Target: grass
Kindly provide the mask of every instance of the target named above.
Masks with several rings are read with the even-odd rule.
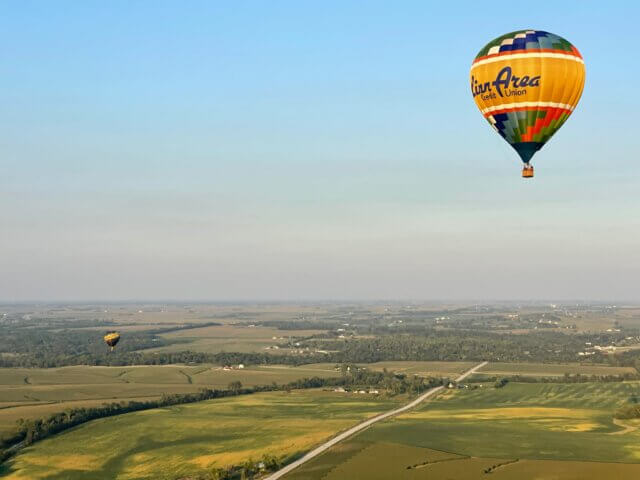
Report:
[[[608,478],[631,479],[640,478],[640,422],[613,423],[612,412],[626,402],[633,393],[640,394],[640,382],[619,383],[551,384],[511,383],[500,389],[486,387],[473,390],[446,390],[436,398],[415,410],[376,425],[319,457],[287,476],[287,480],[337,480],[341,478],[393,479],[453,478],[461,480],[483,478],[485,468],[505,463],[491,472],[491,478],[506,479],[536,478],[561,480],[591,478]],[[437,455],[448,457],[447,461],[433,462]],[[418,468],[406,469],[421,462],[425,464]]]
[[[79,366],[48,369],[0,369],[0,433],[11,430],[19,418],[37,418],[73,407],[100,405],[105,402],[136,399],[140,400],[160,397],[164,393],[188,393],[204,388],[226,388],[231,381],[238,381],[247,386],[270,384],[274,382],[280,384],[311,376],[334,377],[339,375],[333,368],[333,364],[318,364],[299,367],[283,366],[250,367],[225,371],[221,367],[212,365],[185,366],[181,365],[158,366],[102,367]]]
[[[66,479],[165,479],[202,471],[208,468],[239,463],[250,458],[257,460],[262,454],[293,455],[306,450],[362,419],[393,408],[401,399],[353,396],[317,391],[295,391],[291,393],[276,392],[221,399],[193,404],[133,413],[95,421],[36,444],[24,450],[6,464],[3,477],[11,480]]]
[[[601,365],[561,364],[518,363],[509,363],[491,362],[478,372],[485,374],[502,375],[524,375],[540,377],[562,376],[566,373],[574,375],[578,373],[584,375],[618,375],[628,373],[636,374],[636,370],[632,367],[616,367]]]

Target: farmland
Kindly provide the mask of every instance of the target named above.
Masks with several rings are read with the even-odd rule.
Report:
[[[545,305],[340,305],[137,305],[11,306],[0,314],[0,380],[0,431],[12,444],[17,419],[40,419],[52,426],[52,414],[79,407],[99,407],[106,402],[157,400],[164,394],[187,394],[205,388],[226,389],[237,380],[245,386],[282,384],[308,377],[368,376],[362,369],[390,372],[380,384],[380,398],[330,392],[265,393],[164,407],[94,420],[61,433],[45,428],[34,444],[4,464],[6,477],[12,478],[71,478],[109,478],[112,470],[121,478],[177,478],[206,468],[259,458],[262,453],[275,452],[281,459],[308,449],[374,411],[387,410],[421,388],[421,377],[454,378],[483,359],[490,361],[466,388],[444,391],[428,405],[362,432],[300,468],[289,478],[335,480],[366,472],[368,478],[471,478],[488,468],[496,478],[543,476],[546,469],[574,474],[584,471],[583,459],[594,460],[594,471],[617,472],[624,478],[640,459],[638,420],[612,420],[613,411],[640,395],[637,381],[640,356],[633,348],[640,343],[640,310],[591,305],[564,307]],[[102,334],[113,329],[121,331],[122,339],[113,353],[102,343]],[[530,376],[499,389],[492,388],[497,377]],[[94,437],[97,448],[75,456],[70,455]],[[37,431],[31,421],[20,432]],[[177,435],[173,444],[167,430]],[[596,352],[592,345],[608,348]]]
[[[16,480],[53,478],[78,479],[110,479],[175,478],[181,474],[196,473],[213,466],[222,466],[240,463],[250,458],[258,459],[265,453],[288,456],[305,450],[360,420],[394,407],[402,398],[390,399],[385,397],[348,395],[317,391],[294,391],[290,393],[274,392],[214,400],[194,404],[134,413],[94,421],[29,447],[4,465],[4,478]]]
[[[176,342],[167,346],[147,350],[151,352],[171,352],[182,351],[186,349],[198,352],[217,353],[222,351],[247,353],[252,352],[265,352],[280,353],[289,352],[287,348],[281,348],[280,344],[301,337],[312,336],[322,332],[318,330],[281,330],[270,327],[253,327],[226,325],[210,326],[205,327],[173,332],[162,335],[165,339]]]
[[[507,363],[491,362],[480,370],[480,373],[496,375],[518,375],[538,377],[545,377],[562,376],[566,373],[573,375],[596,375],[600,376],[607,375],[619,375],[627,373],[635,373],[635,369],[631,367],[614,367],[602,365],[560,364],[513,363]]]
[[[17,419],[37,418],[72,407],[97,406],[105,402],[128,400],[143,400],[160,397],[164,393],[185,393],[194,392],[201,388],[226,388],[230,382],[239,381],[246,386],[287,383],[305,377],[334,377],[338,374],[329,363],[299,367],[279,366],[258,366],[241,369],[224,370],[219,366],[209,365],[187,366],[176,365],[162,366],[108,367],[79,366],[50,369],[0,369],[0,433],[12,429]]]
[[[363,364],[368,368],[374,370],[381,370],[385,369],[396,373],[408,375],[416,375],[425,377],[432,376],[453,377],[473,367],[478,362],[451,362],[427,361],[423,362],[417,361],[385,361],[367,364]]]
[[[497,478],[531,478],[526,475],[544,475],[554,471],[559,479],[577,479],[596,471],[602,472],[603,478],[636,478],[640,474],[639,421],[613,422],[612,411],[628,401],[629,397],[640,392],[640,384],[631,382],[611,384],[594,383],[582,384],[523,384],[511,383],[501,389],[487,388],[446,390],[434,400],[411,412],[377,425],[303,466],[288,476],[287,480],[318,479],[334,480],[351,477],[356,472],[367,472],[367,479],[400,478],[479,478],[488,467],[499,465],[492,473]],[[381,451],[387,452],[384,462],[378,461]]]
[[[390,442],[368,443],[353,440],[347,444],[339,446],[329,454],[319,458],[314,464],[302,468],[285,477],[288,480],[341,480],[349,478],[365,478],[369,480],[424,480],[439,479],[476,480],[484,477],[501,480],[542,479],[567,480],[583,480],[587,478],[613,478],[619,480],[634,480],[640,473],[640,464],[541,460],[469,457],[448,452]],[[492,466],[497,466],[488,477],[484,472]]]

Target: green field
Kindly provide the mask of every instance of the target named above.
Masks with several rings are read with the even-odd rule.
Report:
[[[574,480],[597,479],[635,480],[640,474],[640,464],[517,459],[469,457],[448,452],[390,442],[382,442],[374,443],[351,440],[284,477],[287,480],[340,480],[351,479],[384,480],[476,480],[484,478],[503,480]],[[495,465],[501,465],[488,475],[484,473],[486,469]]]
[[[279,347],[280,345],[296,338],[306,337],[323,332],[319,330],[280,330],[275,328],[258,326],[254,327],[227,325],[220,325],[191,329],[163,334],[162,336],[169,340],[177,340],[181,342],[157,348],[144,350],[147,352],[174,352],[186,350],[209,353],[228,352],[239,352],[248,353],[253,352],[272,353],[276,354],[290,352],[290,349]],[[279,349],[273,349],[276,345]]]
[[[633,374],[637,373],[634,367],[614,367],[602,365],[561,364],[520,363],[507,363],[491,362],[479,371],[479,373],[495,375],[523,375],[541,377],[562,376],[566,373],[572,374],[591,375],[608,375]]]
[[[237,464],[250,458],[257,460],[265,453],[281,456],[292,455],[307,450],[316,444],[362,419],[393,408],[402,400],[371,396],[363,397],[316,391],[294,391],[290,393],[276,392],[241,396],[167,408],[150,410],[97,420],[38,443],[24,450],[4,465],[3,478],[14,480],[60,479],[174,479],[182,475],[199,472],[211,467]]]
[[[19,418],[37,418],[74,407],[97,406],[105,402],[136,399],[142,400],[160,397],[164,393],[185,393],[194,392],[202,388],[226,388],[231,381],[239,381],[246,386],[287,383],[305,377],[334,377],[339,375],[333,368],[333,364],[317,364],[299,367],[281,366],[259,366],[225,371],[221,367],[212,365],[184,366],[179,365],[157,366],[109,367],[78,366],[48,369],[0,369],[0,433],[12,429]]]
[[[231,381],[240,381],[244,386],[264,385],[274,383],[283,384],[303,378],[317,376],[325,378],[339,376],[333,363],[303,365],[298,367],[273,365],[267,366],[253,366],[242,369],[223,370],[220,366],[212,365],[187,366],[181,365],[109,367],[79,366],[45,369],[10,368],[0,369],[0,433],[13,430],[17,419],[39,418],[70,408],[98,406],[105,402],[155,399],[166,393],[184,393],[195,392],[202,388],[226,388]],[[384,368],[401,373],[428,376],[452,376],[466,369],[473,364],[464,362],[380,362],[364,366],[377,370]]]
[[[360,364],[372,370],[382,370],[385,368],[389,371],[410,375],[416,375],[426,377],[431,376],[436,377],[440,376],[445,377],[454,377],[475,366],[479,362],[456,362],[434,361],[385,361],[368,364]]]
[[[376,425],[310,462],[286,477],[290,480],[337,480],[343,478],[385,479],[442,478],[467,479],[483,477],[485,468],[505,463],[491,472],[492,478],[517,479],[526,478],[563,479],[595,478],[592,472],[600,472],[602,478],[640,478],[640,421],[613,421],[612,414],[617,407],[626,403],[632,394],[640,395],[640,382],[623,383],[549,384],[510,383],[502,389],[488,388],[446,390],[435,399],[408,413]]]

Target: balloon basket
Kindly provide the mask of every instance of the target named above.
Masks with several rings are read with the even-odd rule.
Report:
[[[534,171],[533,167],[529,165],[525,165],[523,168],[522,173],[522,177],[525,178],[533,178],[534,176]]]

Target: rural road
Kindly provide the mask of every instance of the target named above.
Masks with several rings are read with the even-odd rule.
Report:
[[[428,398],[434,395],[445,387],[439,386],[429,390],[411,402],[399,408],[392,410],[369,419],[341,433],[319,446],[309,452],[299,459],[291,463],[264,479],[265,480],[275,480],[279,479],[296,468],[322,453],[331,447],[345,439],[375,423],[413,408]],[[487,364],[489,362],[482,362],[456,378],[455,382],[460,382]]]

